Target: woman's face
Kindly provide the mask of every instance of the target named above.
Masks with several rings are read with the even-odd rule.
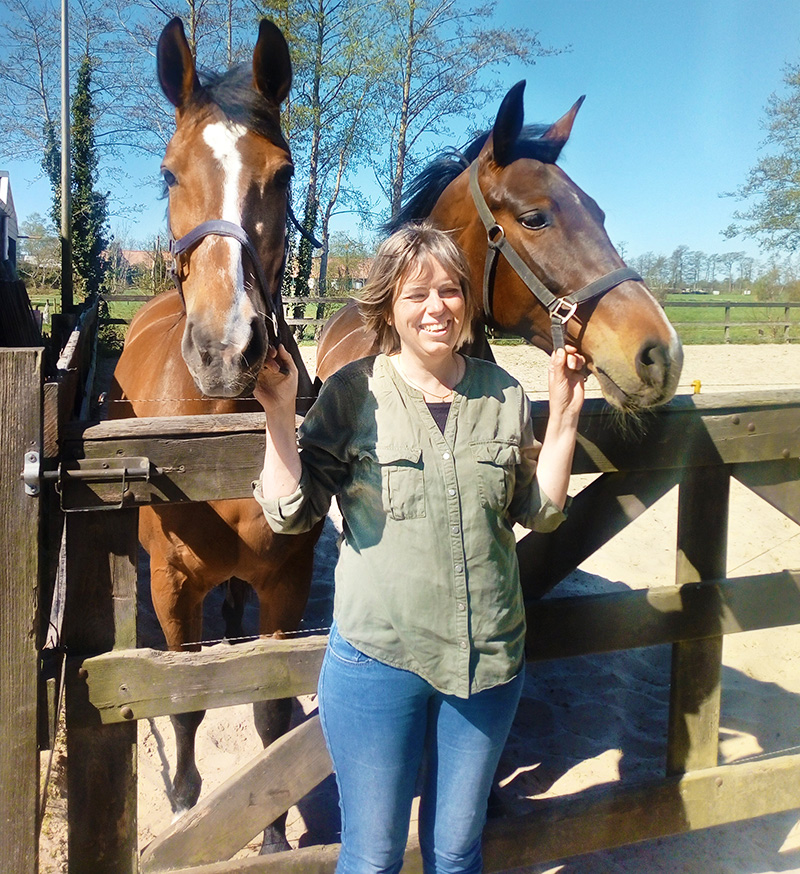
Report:
[[[422,262],[401,281],[395,293],[390,321],[400,337],[401,352],[409,352],[422,359],[430,357],[437,358],[453,354],[464,328],[465,302],[460,285],[439,262],[430,258]]]

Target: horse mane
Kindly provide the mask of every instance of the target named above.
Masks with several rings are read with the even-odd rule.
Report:
[[[447,186],[476,159],[492,131],[488,130],[479,134],[463,149],[447,149],[434,158],[408,185],[399,212],[382,226],[382,230],[388,234],[396,230],[405,223],[423,220],[429,216],[435,204]],[[564,145],[564,140],[543,139],[543,135],[549,129],[550,125],[527,125],[522,128],[515,144],[511,159],[528,158],[551,164],[555,163]]]
[[[218,73],[205,70],[198,71],[198,76],[203,87],[201,99],[210,100],[219,107],[230,121],[244,126],[275,144],[289,151],[289,147],[281,131],[279,107],[253,87],[252,64],[241,64],[223,73]]]

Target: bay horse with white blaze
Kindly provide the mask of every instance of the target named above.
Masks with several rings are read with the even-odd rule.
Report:
[[[414,181],[400,214],[388,225],[389,232],[405,222],[424,219],[452,233],[470,263],[473,293],[483,297],[474,343],[466,353],[491,358],[483,325],[515,334],[548,352],[566,340],[580,349],[610,405],[623,412],[639,411],[669,401],[676,389],[683,361],[682,347],[663,311],[636,272],[627,268],[605,233],[603,211],[555,163],[571,132],[582,98],[555,125],[539,128],[523,128],[523,81],[512,87],[501,104],[492,130],[475,139],[463,152],[452,152],[431,163]],[[355,305],[350,303],[327,321],[317,351],[317,376],[321,381],[347,362],[377,352],[374,335],[364,329]]]
[[[313,388],[296,344],[283,319],[279,296],[284,266],[288,191],[293,169],[290,151],[280,129],[280,105],[289,92],[293,72],[286,42],[276,25],[262,20],[251,66],[238,67],[201,84],[181,21],[177,17],[166,25],[157,44],[158,73],[161,87],[175,109],[176,126],[161,167],[169,198],[168,214],[178,290],[162,294],[140,310],[130,326],[111,390],[112,417],[185,415],[261,411],[251,393],[270,344],[284,343],[300,370],[300,396],[308,407]],[[202,602],[209,590],[233,577],[251,584],[260,599],[259,633],[266,635],[299,628],[311,582],[313,550],[321,526],[303,536],[274,535],[256,501],[250,498],[197,504],[172,504],[140,508],[139,538],[150,556],[152,600],[170,650],[197,649],[202,638]],[[196,803],[202,783],[194,758],[194,738],[204,712],[174,716],[178,760],[173,784],[177,809],[182,811]],[[287,730],[291,713],[291,700],[255,703],[256,726],[265,746]],[[265,830],[264,850],[287,848],[282,820]]]

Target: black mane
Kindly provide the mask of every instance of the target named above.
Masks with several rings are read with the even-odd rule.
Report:
[[[242,64],[222,73],[215,73],[203,70],[199,75],[203,89],[203,95],[217,105],[232,122],[241,124],[275,144],[289,150],[288,145],[281,131],[279,106],[254,89],[252,65]]]
[[[429,216],[434,206],[446,187],[472,163],[485,144],[491,131],[484,131],[461,150],[449,149],[439,155],[411,181],[404,195],[401,208],[397,215],[381,227],[387,233],[391,233],[407,222],[419,221]],[[564,145],[564,140],[542,139],[543,134],[549,129],[549,125],[526,125],[522,129],[517,139],[511,161],[521,158],[529,158],[550,164],[555,163]]]

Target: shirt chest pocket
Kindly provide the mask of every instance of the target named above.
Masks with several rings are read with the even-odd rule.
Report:
[[[384,509],[392,519],[399,520],[426,517],[425,485],[421,448],[383,445],[375,447],[373,459],[380,470],[382,501]]]
[[[470,444],[477,467],[481,506],[497,511],[506,511],[513,494],[515,480],[515,468],[521,461],[521,452],[517,444],[500,441],[471,442]]]

